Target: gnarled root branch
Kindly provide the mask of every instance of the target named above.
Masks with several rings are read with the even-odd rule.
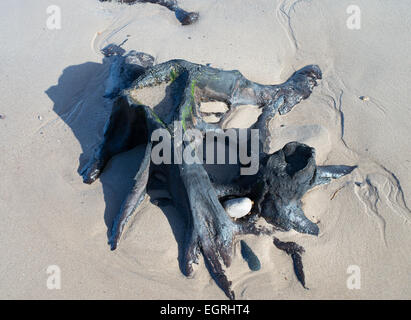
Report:
[[[182,25],[188,25],[192,24],[198,20],[199,16],[199,12],[188,12],[180,8],[176,0],[116,0],[117,2],[122,3],[133,4],[138,2],[145,3],[151,3],[158,4],[167,8],[175,13],[176,17]],[[101,2],[110,2],[113,0],[98,0]]]

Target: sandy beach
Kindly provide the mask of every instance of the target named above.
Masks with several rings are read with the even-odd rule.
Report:
[[[88,0],[1,0],[0,6],[1,51],[0,112],[0,299],[227,299],[210,275],[201,257],[193,278],[186,278],[179,269],[178,251],[185,232],[180,213],[172,206],[157,207],[146,198],[136,217],[131,220],[118,249],[112,252],[107,244],[108,230],[132,184],[145,148],[139,147],[114,157],[100,178],[92,185],[84,184],[79,173],[102,138],[104,126],[111,112],[111,100],[103,97],[111,63],[100,51],[109,44],[121,44],[126,51],[135,50],[148,53],[159,63],[172,59],[182,59],[227,70],[237,69],[250,80],[264,84],[278,84],[285,81],[297,70],[309,64],[319,64],[324,76],[310,97],[284,116],[277,115],[270,123],[269,151],[274,152],[290,141],[298,141],[316,148],[316,163],[323,165],[336,164],[359,165],[354,172],[328,185],[315,188],[303,197],[303,207],[307,217],[318,224],[320,233],[318,237],[293,231],[275,233],[280,240],[297,242],[305,248],[303,259],[307,290],[296,279],[289,256],[275,248],[269,236],[248,236],[244,238],[261,261],[261,270],[251,271],[241,256],[239,242],[235,245],[233,262],[227,272],[237,299],[411,299],[411,125],[410,91],[411,51],[411,4],[408,0],[309,1],[267,0],[255,1],[225,0],[179,0],[181,8],[201,13],[199,21],[192,25],[182,26],[171,11],[159,5],[140,3],[131,6]],[[246,106],[227,123],[227,127],[247,127],[259,117],[256,108]],[[164,100],[165,87],[143,91],[140,100],[151,107]],[[48,266],[58,266],[61,273],[61,289],[48,289]],[[61,28],[49,29],[50,6],[61,8]],[[360,270],[360,288],[351,288],[347,284],[352,270]],[[360,24],[353,27],[351,4],[360,10]]]

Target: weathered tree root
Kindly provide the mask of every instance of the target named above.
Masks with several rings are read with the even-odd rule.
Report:
[[[293,263],[294,271],[297,277],[297,278],[305,289],[309,289],[305,287],[305,277],[303,269],[302,259],[301,256],[305,251],[303,247],[298,245],[294,242],[283,242],[278,239],[274,237],[273,242],[276,247],[281,250],[286,252],[287,254],[291,256]]]
[[[238,180],[227,186],[227,188],[233,188],[233,186],[240,186],[244,191],[237,195],[244,196],[248,196],[255,204],[255,210],[269,223],[285,231],[293,229],[301,233],[306,233],[314,235],[318,235],[319,229],[317,225],[309,220],[305,215],[301,207],[301,198],[306,192],[317,185],[329,183],[332,179],[336,179],[352,172],[357,166],[317,166],[315,162],[315,149],[301,143],[295,142],[290,142],[280,150],[270,155],[263,155],[260,159],[260,168],[258,173],[253,176],[241,176]]]
[[[189,25],[195,23],[199,17],[199,13],[195,12],[188,12],[180,8],[176,0],[114,0],[120,3],[126,3],[131,5],[138,2],[143,3],[151,3],[158,4],[167,8],[175,13],[176,17],[182,25]],[[113,0],[98,0],[101,2],[110,2]]]
[[[172,120],[180,120],[183,131],[197,129],[204,133],[208,131],[221,132],[222,121],[216,124],[209,124],[202,119],[203,113],[198,109],[201,101],[222,101],[226,103],[230,114],[238,105],[255,104],[264,110],[253,128],[266,130],[267,122],[277,111],[281,114],[288,112],[299,102],[309,96],[321,75],[320,69],[315,65],[308,66],[294,73],[288,81],[279,85],[262,85],[248,80],[238,71],[225,71],[181,60],[172,60],[158,65],[143,67],[145,56],[134,52],[125,57],[114,60],[110,81],[116,84],[105,95],[114,97],[112,114],[106,128],[103,141],[83,172],[84,182],[91,183],[96,180],[111,157],[118,153],[128,150],[139,144],[146,144],[145,156],[135,179],[135,184],[114,221],[109,242],[113,251],[117,246],[125,226],[144,198],[148,181],[159,172],[166,178],[166,185],[175,207],[187,217],[188,222],[183,261],[181,268],[183,273],[188,276],[193,275],[193,263],[197,263],[201,251],[212,277],[230,299],[234,299],[234,293],[224,270],[231,265],[234,243],[237,235],[252,234],[272,234],[273,230],[256,226],[256,220],[260,215],[275,227],[285,230],[292,228],[300,232],[318,234],[318,227],[305,217],[300,207],[300,199],[307,190],[314,186],[344,175],[352,171],[353,167],[339,166],[316,167],[314,149],[296,142],[287,144],[283,149],[271,155],[260,152],[260,169],[255,176],[241,176],[227,185],[214,185],[202,164],[189,164],[184,161],[180,164],[155,165],[151,162],[150,153],[156,142],[150,141],[151,133],[157,128],[163,128],[169,131],[174,140],[175,129]],[[140,104],[135,97],[135,89],[175,81],[182,86],[182,99],[178,105],[170,107],[168,119],[161,119],[148,107]],[[235,220],[231,219],[224,210],[220,201],[223,197],[245,195],[255,201],[254,215]],[[303,251],[294,246],[295,251],[289,250],[294,262],[297,277],[304,284],[300,254]],[[177,148],[190,148],[189,144],[184,142]],[[280,241],[275,239],[276,246],[284,247]],[[136,80],[130,85],[133,76]]]

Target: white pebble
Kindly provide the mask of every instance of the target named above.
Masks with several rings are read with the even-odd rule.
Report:
[[[230,217],[235,218],[239,218],[243,217],[248,214],[251,210],[253,203],[249,198],[245,197],[241,198],[237,198],[225,201],[223,205],[226,211]]]

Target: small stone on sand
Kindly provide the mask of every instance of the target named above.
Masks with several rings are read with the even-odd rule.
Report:
[[[226,211],[230,217],[235,218],[239,218],[243,217],[248,214],[251,210],[253,203],[249,198],[245,197],[241,198],[237,198],[225,201],[223,205]]]

